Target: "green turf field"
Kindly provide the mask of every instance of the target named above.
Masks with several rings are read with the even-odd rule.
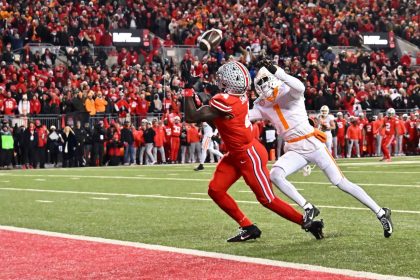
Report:
[[[263,233],[260,240],[237,244],[226,243],[225,239],[236,233],[237,225],[212,202],[207,195],[207,185],[215,166],[208,164],[203,172],[193,172],[193,165],[177,165],[66,169],[0,171],[0,225],[5,225],[163,245],[309,264],[420,278],[420,157],[404,157],[395,159],[391,164],[383,164],[374,159],[339,160],[339,164],[348,178],[361,185],[380,205],[389,207],[393,210],[394,234],[390,239],[384,239],[382,228],[375,216],[356,200],[330,185],[318,168],[309,176],[304,178],[300,172],[290,177],[304,196],[320,208],[325,224],[325,240],[318,241],[295,225],[277,216],[257,203],[254,196],[241,179],[229,191],[247,215],[259,226]],[[285,197],[276,190],[280,197]]]

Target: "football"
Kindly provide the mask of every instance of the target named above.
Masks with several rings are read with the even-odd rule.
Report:
[[[220,43],[222,39],[222,31],[218,29],[213,29],[205,31],[199,38],[198,41],[198,45],[201,50],[209,52],[210,51],[215,49]]]

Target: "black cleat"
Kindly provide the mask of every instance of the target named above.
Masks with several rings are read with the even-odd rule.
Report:
[[[388,208],[382,208],[385,212],[386,213],[379,218],[378,218],[381,223],[383,227],[384,232],[384,236],[385,238],[389,238],[392,235],[393,231],[393,226],[391,218],[391,210]]]
[[[307,232],[309,231],[317,239],[323,239],[324,237],[322,229],[323,229],[324,225],[323,220],[319,220],[321,221],[312,221],[312,222],[309,228],[304,230]]]
[[[319,209],[314,206],[311,207],[313,208],[310,208],[306,209],[303,216],[303,220],[302,229],[309,229],[312,223],[314,218],[320,214],[320,213]]]
[[[204,168],[203,164],[199,164],[194,170],[195,171],[199,171],[204,170]]]
[[[250,225],[250,226],[239,228],[239,233],[235,236],[228,239],[227,242],[241,242],[246,241],[252,239],[256,239],[260,237],[261,236],[261,232],[258,227],[254,225]]]

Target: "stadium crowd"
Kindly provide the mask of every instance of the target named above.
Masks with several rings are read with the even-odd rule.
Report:
[[[415,1],[287,1],[260,1],[251,3],[223,1],[38,1],[17,0],[12,3],[0,1],[0,113],[5,121],[1,135],[13,134],[15,163],[27,166],[43,166],[46,161],[57,164],[57,155],[62,155],[63,166],[76,166],[127,163],[153,163],[158,160],[151,150],[164,146],[165,154],[161,161],[190,162],[197,158],[178,155],[179,151],[170,147],[171,138],[179,137],[181,152],[191,143],[191,131],[197,130],[194,140],[200,141],[199,128],[179,123],[181,131],[169,136],[169,125],[177,122],[176,117],[182,118],[183,105],[180,92],[184,85],[194,83],[197,91],[210,95],[218,90],[212,84],[219,65],[236,58],[248,67],[253,78],[256,74],[255,61],[263,55],[270,57],[287,72],[302,79],[306,86],[305,96],[307,109],[317,111],[325,104],[333,111],[342,111],[349,125],[352,116],[360,122],[361,151],[368,155],[379,154],[370,148],[375,142],[368,144],[368,123],[375,123],[373,117],[390,108],[405,110],[408,116],[398,131],[397,139],[405,135],[395,149],[395,154],[418,153],[418,116],[414,115],[420,106],[420,68],[413,68],[409,54],[398,57],[395,52],[387,53],[380,49],[370,51],[356,48],[361,46],[360,33],[365,32],[391,32],[419,46],[420,42],[419,18]],[[195,46],[200,33],[213,27],[223,30],[223,38],[220,46],[200,59],[188,50],[179,65],[162,57],[161,48],[181,44]],[[94,55],[91,50],[96,46],[108,47],[113,45],[110,31],[117,28],[148,29],[158,36],[146,38],[149,42],[137,48],[118,48],[116,54],[100,51]],[[46,127],[45,123],[25,121],[22,126],[9,125],[14,117],[34,119],[44,114],[72,116],[62,127]],[[28,43],[47,43],[61,47],[67,58],[64,62],[51,50],[31,52]],[[330,46],[353,46],[355,50],[335,53]],[[252,101],[258,97],[252,89],[248,95]],[[260,131],[267,130],[268,124],[260,123]],[[115,64],[110,65],[110,56],[117,56]],[[118,116],[111,123],[107,115]],[[373,130],[376,135],[381,133],[377,125]],[[335,155],[344,155],[340,147]],[[413,120],[417,122],[414,131],[411,125]],[[143,145],[145,156],[140,157]],[[89,118],[100,121],[88,122]]]

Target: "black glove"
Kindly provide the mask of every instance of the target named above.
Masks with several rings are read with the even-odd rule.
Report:
[[[273,63],[273,61],[268,59],[269,58],[264,58],[257,63],[257,67],[260,68],[265,67],[268,71],[274,75],[276,73],[277,69],[277,68]]]

